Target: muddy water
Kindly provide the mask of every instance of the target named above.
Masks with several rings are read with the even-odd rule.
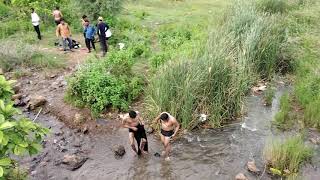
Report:
[[[250,174],[246,169],[245,165],[250,160],[255,160],[259,169],[264,170],[263,160],[261,158],[262,150],[267,139],[280,134],[271,130],[271,122],[272,118],[279,108],[279,98],[286,88],[280,88],[277,92],[272,107],[265,107],[262,103],[261,97],[257,96],[251,96],[247,98],[247,115],[242,122],[230,125],[222,129],[210,130],[204,130],[188,133],[173,144],[173,154],[170,162],[167,162],[160,158],[153,156],[155,152],[161,153],[161,145],[158,139],[153,136],[148,136],[150,151],[149,157],[134,157],[129,148],[127,138],[128,134],[127,130],[123,129],[111,131],[109,135],[103,135],[92,137],[77,133],[65,128],[61,123],[51,117],[51,119],[44,116],[39,118],[40,122],[51,127],[53,132],[59,131],[68,132],[61,136],[52,135],[48,138],[46,147],[40,156],[40,160],[33,158],[26,159],[23,164],[30,167],[31,179],[49,179],[94,180],[117,179],[122,180],[131,179],[135,179],[139,180],[144,179],[215,179],[234,179],[235,175],[241,172],[245,174],[249,179],[258,179],[258,177]],[[74,151],[82,152],[90,158],[77,171],[71,171],[66,169],[61,165],[57,165],[56,161],[63,158],[63,155],[74,153]],[[320,160],[316,158],[314,164],[304,168],[303,172],[309,180],[319,176],[317,168]],[[127,152],[122,159],[116,159],[110,149],[113,145],[120,144],[125,146]],[[61,153],[61,148],[56,148],[57,139],[63,139],[67,142],[65,146],[65,150]],[[81,142],[81,147],[75,150],[73,145],[74,141]],[[271,179],[266,174],[260,179]]]

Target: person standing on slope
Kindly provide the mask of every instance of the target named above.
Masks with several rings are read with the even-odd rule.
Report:
[[[72,46],[71,31],[69,25],[65,22],[63,18],[61,18],[60,23],[57,27],[56,32],[56,36],[59,37],[61,36],[63,41],[63,48],[65,52],[67,49],[66,50],[67,42],[70,50],[70,51],[74,51],[72,50]]]
[[[103,18],[100,16],[98,19],[97,30],[99,38],[101,48],[102,52],[102,57],[104,57],[106,55],[108,48],[106,35],[106,31],[110,28],[109,27],[104,21],[103,23]]]
[[[91,45],[94,50],[96,50],[94,42],[94,36],[96,31],[94,26],[90,25],[89,20],[85,20],[85,27],[84,31],[85,35],[85,42],[88,49],[88,53],[92,52],[91,51]]]
[[[60,10],[58,9],[61,9],[57,6],[53,12],[52,14],[54,18],[54,20],[57,26],[59,25],[61,20],[63,16]]]
[[[31,8],[31,20],[35,30],[37,34],[38,39],[41,40],[41,36],[40,29],[39,24],[40,26],[40,18],[36,12],[35,12],[34,8]]]

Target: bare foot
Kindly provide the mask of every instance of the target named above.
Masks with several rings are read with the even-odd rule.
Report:
[[[165,161],[170,161],[170,159],[171,158],[167,157],[166,156]]]
[[[148,153],[149,152],[145,151],[142,150],[141,152],[146,155],[148,155]]]

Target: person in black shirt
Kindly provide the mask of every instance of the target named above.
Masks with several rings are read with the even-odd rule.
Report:
[[[99,37],[102,53],[103,58],[106,55],[108,48],[106,35],[106,31],[110,28],[109,27],[104,21],[103,23],[103,19],[104,18],[100,17],[98,19],[97,32]]]

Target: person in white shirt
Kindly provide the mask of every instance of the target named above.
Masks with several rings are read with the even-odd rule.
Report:
[[[32,23],[36,32],[38,36],[38,39],[41,40],[41,36],[40,29],[39,24],[40,26],[40,19],[36,12],[35,12],[34,8],[31,8],[31,17]]]

